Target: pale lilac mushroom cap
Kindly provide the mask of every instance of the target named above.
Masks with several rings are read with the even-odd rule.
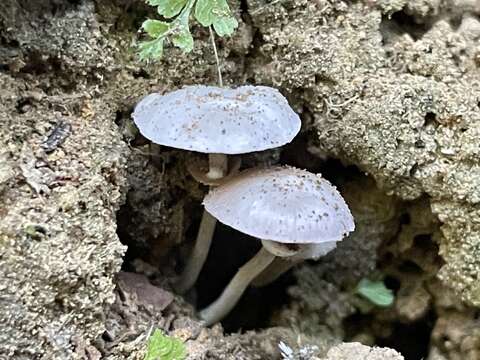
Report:
[[[353,217],[343,198],[334,186],[320,175],[316,175],[304,170],[288,167],[277,167],[269,169],[248,170],[241,173],[234,179],[210,191],[204,200],[205,209],[224,224],[257,238],[270,240],[282,243],[299,244],[313,244],[302,251],[307,251],[302,256],[314,258],[321,256],[332,249],[333,244],[315,247],[314,244],[340,241],[349,233],[355,229]]]
[[[205,153],[238,154],[264,150],[281,146],[291,141],[300,130],[301,122],[297,114],[292,110],[287,101],[276,89],[263,86],[244,86],[234,89],[229,89],[210,86],[190,86],[162,95],[156,93],[148,95],[137,104],[133,114],[133,118],[142,135],[155,143],[172,147]]]

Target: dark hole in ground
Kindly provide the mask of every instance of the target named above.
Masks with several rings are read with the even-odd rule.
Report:
[[[291,143],[285,145],[281,153],[280,162],[281,164],[293,166],[303,169],[307,169],[313,172],[318,172],[322,167],[323,160],[308,151],[308,140],[309,136],[308,132],[303,132],[296,136]]]
[[[398,322],[394,324],[392,333],[388,338],[377,338],[376,345],[384,347],[389,347],[397,350],[404,356],[405,360],[413,360],[426,359],[428,356],[430,337],[434,324],[436,316],[432,311],[423,318],[413,323],[405,324]]]
[[[150,74],[144,69],[143,68],[139,69],[132,71],[133,77],[137,79],[140,78],[149,79],[151,78]]]
[[[410,260],[405,260],[398,266],[398,270],[401,272],[411,274],[415,274],[419,275],[423,273],[423,271],[421,267],[419,266],[414,262]]]
[[[399,11],[392,14],[391,18],[399,27],[404,32],[409,34],[415,39],[419,39],[430,29],[431,25],[424,21],[426,20],[422,18],[422,22],[418,21],[415,17],[409,14],[404,11]]]
[[[239,232],[218,222],[215,232],[208,258],[195,287],[195,304],[199,310],[208,305],[218,297],[239,268],[251,259],[262,246],[259,240]],[[289,301],[285,290],[295,281],[289,271],[271,285],[260,288],[248,287],[241,299],[230,315],[223,320],[222,324],[226,332],[235,332],[241,330],[248,330],[261,328],[269,326],[269,320],[275,310],[285,305]],[[117,232],[122,242],[128,246],[122,267],[122,271],[136,271],[132,265],[133,260],[139,258],[151,263],[152,249],[148,249],[149,244],[139,243],[130,237],[128,230],[128,226],[136,226],[132,222],[131,209],[127,204],[121,208],[117,214]],[[192,223],[187,230],[185,236],[191,243],[195,238],[199,225],[202,208],[198,206],[190,206],[190,212],[193,218]],[[179,252],[173,248],[169,256],[179,257]],[[181,258],[178,263],[177,272],[179,273],[183,266]]]
[[[115,119],[114,121],[117,126],[122,126],[125,121],[126,115],[123,111],[117,110],[115,114]]]
[[[226,226],[219,224],[216,229],[210,252],[196,285],[197,295],[197,307],[201,309],[215,300],[221,293],[239,268],[252,258],[260,248],[260,241]],[[295,280],[290,270],[270,285],[262,288],[248,287],[240,301],[230,314],[221,322],[227,332],[255,329],[267,327],[274,311],[286,305],[290,301],[285,289],[294,284]],[[307,152],[307,134],[301,134],[290,144],[282,150],[279,163],[309,170],[315,173],[320,173],[334,183],[339,186],[360,176],[365,176],[354,166],[345,167],[340,161],[332,159],[322,160]],[[193,225],[196,231],[198,224]],[[196,234],[191,234],[192,238]]]
[[[356,179],[365,176],[355,165],[344,165],[340,160],[328,157],[322,159],[308,151],[308,139],[315,135],[307,131],[299,134],[291,143],[283,147],[280,158],[280,164],[292,166],[310,171],[314,173],[319,173],[337,186],[341,186],[342,184]]]
[[[409,324],[398,322],[381,324],[377,323],[374,326],[375,317],[371,314],[363,314],[358,312],[344,320],[344,325],[346,332],[346,341],[351,341],[357,335],[363,333],[372,333],[371,328],[386,328],[386,333],[376,333],[375,346],[392,348],[398,351],[404,356],[405,360],[415,360],[426,359],[428,355],[431,331],[432,331],[436,317],[433,312],[428,313],[425,317]]]
[[[131,210],[128,206],[124,205],[120,209],[117,213],[117,234],[122,243],[123,244],[128,246],[126,254],[125,253],[122,268],[123,271],[135,271],[131,266],[131,261],[138,258],[144,259],[147,254],[149,249],[148,250],[147,244],[143,243],[136,242],[135,239],[132,239],[128,232],[128,226],[136,226],[130,222],[132,222]]]
[[[395,38],[392,34],[408,34],[415,40],[421,39],[425,33],[429,31],[432,25],[435,20],[431,16],[423,18],[413,16],[402,10],[394,13],[390,16],[385,16],[382,20],[380,28],[384,43],[386,44],[391,42]]]
[[[401,225],[407,225],[411,223],[411,219],[409,214],[408,213],[404,213],[400,215],[400,217],[399,221]]]
[[[429,126],[430,125],[435,127],[438,125],[437,122],[437,117],[435,113],[433,112],[427,112],[425,115],[425,126]]]
[[[419,248],[422,249],[426,251],[430,251],[435,250],[438,254],[438,246],[433,242],[431,234],[419,234],[413,237],[415,238],[413,239],[415,248]]]
[[[400,289],[401,283],[398,279],[392,276],[387,275],[384,279],[384,283],[387,288],[390,289],[396,294],[399,289]]]
[[[343,323],[343,326],[346,332],[345,335],[346,341],[352,340],[356,336],[354,335],[360,334],[370,327],[370,325],[374,318],[372,314],[364,314],[360,312],[356,312],[345,319]],[[370,332],[369,329],[365,331]]]
[[[260,248],[261,244],[259,240],[241,233],[229,227],[219,224],[216,229],[210,252],[205,265],[196,284],[195,304],[199,310],[208,305],[218,297],[240,267],[250,260]],[[295,280],[291,272],[287,272],[270,285],[262,288],[249,287],[246,291],[237,305],[231,313],[222,323],[226,332],[233,332],[268,327],[271,318],[274,311],[286,305],[290,300],[287,294],[287,288],[293,284]],[[350,181],[358,176],[363,176],[356,167],[344,167],[340,161],[334,160],[320,160],[305,150],[307,138],[303,136],[292,145],[287,147],[282,151],[280,163],[307,169],[316,173],[320,172],[337,185]],[[117,213],[118,229],[118,234],[123,243],[129,245],[125,258],[123,270],[134,272],[134,268],[130,265],[134,259],[139,258],[145,260],[155,266],[161,262],[152,259],[153,249],[149,249],[149,244],[138,243],[134,239],[130,238],[128,228],[137,225],[132,214],[136,211],[127,204]],[[196,201],[192,206],[185,208],[186,216],[190,217],[189,226],[185,233],[185,239],[192,243],[198,230],[202,208]],[[162,204],[167,207],[189,196],[183,192],[178,192],[173,188],[168,191],[172,204]],[[169,255],[178,258],[176,270],[179,274],[185,259],[178,259],[180,253],[179,249],[173,249]],[[126,112],[122,110],[117,113],[117,123],[126,117]],[[145,206],[149,206],[156,198],[146,199]]]
[[[219,223],[216,230],[211,250],[196,285],[195,305],[200,309],[208,305],[218,297],[239,268],[252,258],[261,246],[259,241]],[[227,332],[234,332],[268,327],[272,316],[275,311],[287,305],[290,299],[287,293],[287,288],[295,283],[295,279],[290,271],[269,286],[262,288],[248,288],[237,305],[228,317],[221,322]],[[306,169],[316,173],[321,173],[341,189],[343,184],[353,181],[365,176],[356,166],[346,166],[338,160],[332,159],[319,159],[307,151],[308,143],[308,135],[303,134],[291,144],[285,147],[280,154],[280,163]],[[129,264],[136,258],[149,259],[150,264],[157,266],[159,262],[151,262],[152,250],[148,248],[148,244],[137,244],[134,239],[128,238],[128,227],[137,226],[133,223],[130,208],[126,205],[118,212],[118,233],[123,242],[129,246],[126,256],[123,269],[129,271],[133,271]],[[191,199],[186,202],[191,204],[185,208],[186,216],[189,217],[189,226],[185,234],[187,241],[193,242],[198,229],[202,207],[197,199],[194,203]],[[171,202],[170,206],[189,196],[187,193],[170,188],[168,192]],[[182,266],[185,259],[179,259],[180,250],[174,248],[168,255],[177,259],[177,273],[181,270]],[[400,286],[399,280],[386,276],[385,285],[396,292]],[[359,317],[357,326],[361,326],[366,321],[363,317]],[[121,110],[117,115],[117,121],[126,116]],[[410,218],[406,214],[403,222],[408,223]],[[177,158],[172,161],[176,163],[181,160]],[[350,321],[354,321],[358,318],[352,317]],[[401,327],[398,331],[403,331]]]
[[[240,267],[250,260],[260,248],[261,244],[259,240],[239,232],[227,226],[219,224],[216,229],[209,256],[196,284],[197,296],[197,307],[201,309],[213,302],[221,293]],[[267,327],[273,312],[289,301],[286,292],[286,288],[293,283],[293,277],[288,272],[269,286],[258,288],[248,287],[235,309],[221,322],[226,332],[235,332],[239,330],[249,330]]]

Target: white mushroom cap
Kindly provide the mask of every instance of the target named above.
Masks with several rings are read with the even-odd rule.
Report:
[[[276,89],[263,86],[244,86],[234,89],[228,89],[210,86],[191,86],[162,95],[156,93],[148,95],[137,104],[133,114],[133,118],[142,135],[155,143],[182,149],[206,153],[238,154],[264,150],[281,146],[291,141],[300,130],[301,122],[298,116],[290,107],[286,99]]]
[[[334,186],[320,175],[316,175],[304,170],[288,167],[276,167],[268,169],[253,169],[242,172],[238,176],[216,188],[211,190],[204,200],[205,209],[220,221],[225,224],[254,237],[286,243],[319,243],[339,241],[354,229],[354,221],[349,209],[341,195]]]

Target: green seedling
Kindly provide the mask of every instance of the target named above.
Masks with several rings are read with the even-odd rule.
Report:
[[[148,341],[147,349],[147,353],[144,360],[183,360],[187,357],[187,352],[184,343],[178,339],[164,335],[159,329],[156,329],[150,337]]]
[[[157,12],[163,17],[165,21],[153,19],[147,19],[142,25],[142,30],[148,35],[149,40],[144,41],[139,44],[139,55],[141,60],[154,60],[162,58],[164,44],[167,39],[172,41],[173,45],[187,53],[193,50],[194,42],[189,25],[189,21],[193,12],[194,18],[203,26],[208,27],[212,27],[218,35],[222,37],[231,35],[238,26],[238,22],[232,14],[230,9],[226,0],[145,0],[149,5],[157,7]]]
[[[355,292],[365,298],[370,302],[375,305],[381,307],[388,307],[392,305],[394,300],[394,296],[391,290],[386,287],[383,281],[372,281],[364,277],[359,283],[356,288]]]

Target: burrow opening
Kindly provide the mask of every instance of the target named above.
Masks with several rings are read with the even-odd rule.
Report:
[[[212,244],[207,260],[196,284],[194,293],[187,294],[187,299],[195,305],[197,309],[201,309],[217,298],[239,268],[256,254],[262,245],[259,240],[217,222],[217,224]],[[269,326],[269,320],[274,312],[287,304],[290,300],[286,290],[296,281],[290,270],[272,284],[261,288],[249,287],[231,314],[221,322],[226,332],[264,328]],[[345,167],[340,161],[333,159],[323,160],[307,151],[309,133],[306,132],[298,135],[294,141],[278,151],[270,151],[245,156],[244,162],[247,168],[253,166],[259,158],[278,165],[287,165],[305,169],[322,175],[337,186],[363,175],[355,166]],[[145,260],[154,266],[163,262],[164,266],[171,266],[172,262],[152,259],[152,250],[147,243],[137,243],[129,234],[128,227],[137,225],[131,222],[131,208],[128,203],[122,207],[118,213],[118,234],[122,242],[128,246],[122,270],[127,271],[132,271],[131,263],[138,258]],[[185,203],[189,223],[184,232],[184,242],[192,244],[199,226],[202,210],[201,202],[189,199]],[[178,274],[184,265],[181,248],[171,248],[169,256],[177,257],[172,268],[167,271],[171,274],[172,270]],[[126,117],[126,112],[117,115],[117,125],[121,125],[121,119]],[[178,198],[190,196],[186,192],[176,191]],[[130,144],[144,144],[145,142],[137,138]],[[148,206],[158,200],[153,197],[148,200]],[[164,148],[166,152],[172,151],[174,157],[180,152]],[[179,157],[170,161],[184,161]],[[203,187],[204,193],[208,191],[207,187]],[[150,166],[155,166],[154,158]],[[128,198],[135,194],[127,194]]]
[[[209,255],[195,287],[194,293],[186,296],[199,310],[217,298],[240,266],[249,260],[259,249],[261,245],[259,241],[218,223]],[[265,328],[271,325],[272,315],[278,310],[288,305],[292,300],[286,290],[297,281],[290,270],[272,284],[263,288],[249,287],[235,308],[221,323],[227,333]],[[339,188],[350,182],[358,181],[367,176],[354,166],[347,166],[335,159],[321,159],[308,151],[310,134],[306,132],[301,134],[290,144],[286,146],[278,153],[273,152],[266,156],[273,158],[275,164],[290,165],[320,173]],[[435,314],[430,313],[427,317],[411,324],[393,323],[394,333],[389,338],[375,338],[375,345],[388,346],[408,354],[407,359],[416,359],[427,356],[430,335]],[[181,246],[170,250],[168,257],[177,261],[152,261],[152,252],[147,243],[139,244],[129,237],[128,227],[136,226],[132,221],[128,201],[118,214],[118,233],[120,238],[128,247],[123,267],[123,271],[132,271],[131,262],[138,258],[145,260],[154,266],[169,268],[163,273],[174,274],[179,272],[183,265]],[[191,244],[195,238],[202,212],[201,199],[194,199],[182,189],[171,190],[174,196],[189,198],[183,202],[187,219],[182,242]],[[168,153],[169,161],[162,171],[169,171],[169,167],[173,168],[177,162],[181,167],[186,155],[178,151],[165,148],[161,150]],[[352,329],[357,328],[351,324],[361,324],[369,320],[358,312],[346,319],[344,326],[353,335]],[[386,277],[385,284],[397,291],[395,279]],[[412,327],[419,331],[416,337],[405,337]],[[421,343],[408,353],[407,343],[418,343],[419,338]],[[405,270],[411,270],[412,264],[404,263]],[[171,206],[180,199],[173,198]],[[140,145],[145,142],[137,141]],[[402,222],[408,224],[408,220]],[[206,186],[203,191],[207,191]]]
[[[404,356],[405,360],[411,360],[426,359],[428,355],[431,334],[435,321],[437,317],[434,311],[430,310],[424,317],[413,322],[406,322],[396,321],[395,323],[387,325],[389,331],[385,331],[386,335],[377,333],[374,337],[374,345],[381,347],[388,347],[397,350]],[[355,341],[355,335],[357,335],[373,324],[375,320],[373,316],[359,313],[356,313],[344,320],[344,324],[346,331],[346,337],[345,341]],[[393,281],[390,277],[389,281]]]

